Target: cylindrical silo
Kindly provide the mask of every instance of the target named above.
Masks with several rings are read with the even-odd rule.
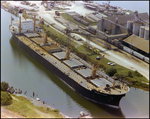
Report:
[[[133,23],[133,31],[132,29],[133,34],[139,36],[140,24],[138,23]]]
[[[140,26],[140,28],[139,37],[144,38],[145,26]]]
[[[144,39],[149,40],[149,27],[145,27],[144,38]]]
[[[133,25],[133,21],[129,20],[128,19],[127,24],[128,33],[131,33],[132,31]]]

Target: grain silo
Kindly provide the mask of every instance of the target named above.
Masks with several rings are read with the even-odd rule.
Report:
[[[144,39],[149,40],[149,27],[145,27],[144,35]]]
[[[139,36],[140,25],[142,24],[137,23],[133,23],[133,31],[132,29],[133,34]]]
[[[129,20],[127,22],[127,27],[129,35],[131,33],[132,34],[133,25],[133,21]]]
[[[140,28],[139,37],[144,38],[145,26],[140,26]]]

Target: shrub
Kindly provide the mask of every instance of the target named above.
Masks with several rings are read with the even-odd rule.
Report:
[[[133,78],[133,75],[131,71],[128,71],[128,77]]]
[[[106,74],[110,75],[108,76],[113,76],[117,71],[115,68],[111,68],[106,70]]]
[[[47,111],[50,111],[50,108],[47,107]]]
[[[59,112],[59,110],[57,109],[52,110],[55,112]]]
[[[9,84],[7,82],[3,81],[2,83],[1,81],[1,91],[7,91],[8,87],[9,89]]]
[[[50,31],[46,31],[47,36],[50,37]]]
[[[134,70],[134,75],[139,77],[143,77],[143,75],[142,75],[136,70],[135,72]]]
[[[7,92],[1,91],[1,105],[10,105],[12,103],[12,99],[11,95]]]

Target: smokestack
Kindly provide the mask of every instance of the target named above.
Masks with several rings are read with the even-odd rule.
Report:
[[[19,35],[21,32],[21,15],[19,18]]]
[[[35,14],[34,16],[34,32],[35,30]]]

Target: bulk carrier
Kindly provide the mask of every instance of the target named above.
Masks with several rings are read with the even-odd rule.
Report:
[[[41,64],[60,79],[72,89],[85,98],[91,101],[96,103],[109,105],[117,107],[119,107],[119,103],[122,97],[124,97],[129,90],[130,90],[128,86],[120,82],[115,82],[115,80],[108,76],[103,72],[99,71],[96,67],[91,65],[74,54],[70,52],[68,48],[61,47],[58,43],[52,40],[45,35],[45,37],[42,36],[42,34],[39,29],[36,28],[35,21],[35,17],[34,15],[34,20],[30,19],[26,19],[26,13],[24,18],[22,17],[22,13],[23,12],[19,11],[19,21],[12,21],[12,16],[11,19],[11,24],[9,27],[10,31],[12,34],[14,38],[13,39],[20,47]]]

